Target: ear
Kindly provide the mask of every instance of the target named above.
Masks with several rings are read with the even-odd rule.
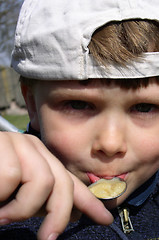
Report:
[[[31,124],[31,125],[36,131],[40,131],[39,123],[38,118],[37,110],[35,102],[34,93],[33,95],[33,90],[30,86],[24,85],[26,84],[21,83],[21,90],[26,104],[30,120]]]

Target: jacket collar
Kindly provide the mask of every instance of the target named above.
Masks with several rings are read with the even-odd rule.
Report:
[[[136,207],[142,205],[146,200],[153,192],[157,184],[159,176],[159,171],[157,172],[146,182],[134,192],[128,197],[127,202],[129,205],[136,206]]]

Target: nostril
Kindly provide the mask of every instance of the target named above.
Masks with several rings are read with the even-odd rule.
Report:
[[[98,154],[98,157],[103,158],[109,157],[109,158],[114,156],[117,157],[121,157],[126,154],[127,149],[126,144],[123,142],[117,143],[117,141],[115,145],[115,143],[107,142],[98,142],[98,143],[96,142],[92,147],[92,154],[97,156]]]

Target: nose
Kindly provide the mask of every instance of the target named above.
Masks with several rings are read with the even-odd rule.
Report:
[[[126,137],[126,129],[125,122],[124,122],[120,119],[112,119],[114,120],[105,121],[105,123],[103,123],[103,125],[97,127],[95,131],[95,137],[92,146],[92,152],[94,155],[98,155],[108,157],[112,157],[118,154],[119,155],[125,154],[127,150]]]

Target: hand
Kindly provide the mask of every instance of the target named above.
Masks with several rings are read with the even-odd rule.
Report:
[[[59,182],[57,178],[59,188],[58,185],[48,202],[48,209],[47,207],[48,214],[45,218],[44,222],[42,224],[38,233],[38,239],[41,240],[48,239],[47,237],[53,234],[54,238],[50,239],[52,240],[57,238],[59,234],[63,232],[69,222],[72,209],[73,205],[69,203],[72,203],[72,199],[70,199],[70,195],[69,191],[65,191],[65,195],[63,192],[63,189],[69,187],[68,185],[66,186],[64,179],[60,177]],[[82,182],[76,177],[72,174],[68,172],[73,182],[74,189],[73,202],[76,208],[81,212],[87,215],[95,221],[96,223],[104,225],[108,225],[113,222],[113,218],[109,211],[105,208],[102,202],[94,197],[94,196]],[[50,216],[49,214],[50,211]]]
[[[33,136],[16,133],[6,133],[0,132],[1,145],[0,148],[1,166],[0,171],[0,187],[1,191],[0,196],[0,201],[6,200],[17,188],[20,184],[20,186],[14,199],[0,209],[0,224],[6,224],[15,221],[26,219],[36,214],[45,202],[46,210],[46,216],[39,230],[38,237],[39,240],[46,240],[51,234],[54,239],[63,232],[70,219],[73,204],[82,212],[83,212],[89,216],[95,221],[99,223],[109,225],[112,221],[112,217],[101,202],[94,197],[83,183],[72,174],[67,171],[58,159],[53,156],[42,143],[40,140]]]

